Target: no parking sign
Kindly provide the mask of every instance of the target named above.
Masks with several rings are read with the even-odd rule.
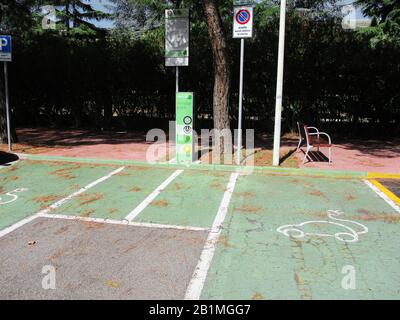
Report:
[[[251,6],[243,6],[241,7],[234,7],[233,31],[233,38],[251,38],[252,36],[253,22],[253,7]]]

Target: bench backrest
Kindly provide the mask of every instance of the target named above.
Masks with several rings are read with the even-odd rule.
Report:
[[[310,140],[308,132],[308,126],[301,122],[297,122],[298,130],[302,140],[304,140],[308,145],[310,144]]]

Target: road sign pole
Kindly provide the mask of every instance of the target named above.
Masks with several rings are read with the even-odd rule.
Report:
[[[240,59],[240,74],[239,91],[239,95],[238,126],[238,135],[237,156],[237,165],[240,165],[241,161],[241,157],[242,137],[242,112],[243,90],[243,75],[244,53],[244,38],[241,38]]]
[[[180,67],[176,66],[176,92],[179,92],[179,68]]]
[[[12,152],[11,137],[10,119],[9,102],[8,82],[8,77],[7,62],[4,62],[4,70],[5,90],[5,95],[6,113],[7,129],[8,147],[8,151]]]
[[[281,0],[280,13],[279,39],[278,52],[277,82],[276,91],[275,119],[274,137],[273,160],[273,166],[279,166],[280,162],[280,158],[279,154],[280,148],[281,122],[282,104],[283,82],[284,55],[285,29],[286,4],[286,0]]]
[[[240,69],[239,92],[238,115],[238,126],[237,145],[236,164],[241,165],[242,134],[242,124],[243,90],[243,81],[244,49],[244,38],[252,38],[253,18],[253,8],[250,4],[250,6],[235,6],[233,11],[234,15],[233,22],[233,38],[241,38],[240,59]],[[249,0],[245,1],[234,1],[234,5],[243,4],[249,4]]]

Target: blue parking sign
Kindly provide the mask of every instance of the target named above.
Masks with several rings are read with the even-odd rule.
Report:
[[[7,35],[0,35],[0,61],[11,61],[12,49],[11,36]]]

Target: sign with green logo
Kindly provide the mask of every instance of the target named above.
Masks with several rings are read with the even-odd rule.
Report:
[[[193,158],[193,150],[194,146],[193,135],[193,92],[177,92],[176,95],[176,162],[188,164],[192,162]]]
[[[166,66],[189,66],[189,9],[167,9],[165,13],[165,62]]]

